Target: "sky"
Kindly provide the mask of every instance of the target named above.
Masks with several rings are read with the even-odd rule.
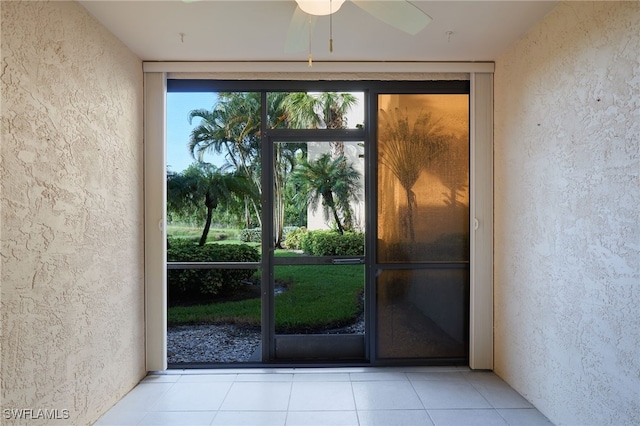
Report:
[[[181,93],[171,92],[167,94],[167,102],[166,106],[167,122],[166,134],[167,144],[167,167],[174,172],[179,172],[183,170],[195,161],[191,156],[188,146],[189,137],[193,128],[199,124],[199,120],[194,118],[193,125],[190,125],[188,117],[191,110],[205,108],[203,109],[211,110],[216,101],[217,97],[215,93]]]

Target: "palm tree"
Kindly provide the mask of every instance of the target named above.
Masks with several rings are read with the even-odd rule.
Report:
[[[380,162],[391,170],[406,192],[407,204],[407,210],[406,217],[402,220],[405,230],[412,242],[416,241],[413,220],[413,211],[417,204],[416,196],[412,189],[424,169],[428,167],[430,163],[446,149],[446,141],[438,122],[432,119],[431,113],[419,113],[415,121],[411,123],[407,112],[402,112],[397,108],[392,111],[380,110],[379,141]]]
[[[329,153],[325,153],[315,161],[304,160],[296,166],[290,180],[301,189],[300,194],[304,196],[309,206],[316,210],[321,200],[326,221],[332,216],[340,234],[344,234],[344,227],[338,211],[338,200],[346,198],[352,199],[356,198],[360,176],[358,172],[342,157],[333,160]]]
[[[281,249],[284,238],[285,214],[285,197],[288,178],[295,165],[296,159],[296,153],[300,151],[306,151],[306,144],[289,142],[285,143],[278,142],[273,145],[273,168],[274,186],[273,190],[274,200],[273,210],[274,230],[274,246]],[[267,98],[267,128],[271,129],[276,128],[286,128],[289,124],[289,115],[286,109],[286,100],[289,96],[289,93],[283,92],[269,92]]]
[[[178,218],[192,223],[200,220],[206,217],[205,211],[200,204],[194,201],[193,196],[191,179],[187,177],[181,172],[174,172],[167,169],[167,214],[170,221]]]
[[[324,92],[317,94],[312,94],[301,92],[289,93],[285,100],[285,108],[288,114],[289,125],[294,128],[310,128],[343,129],[347,127],[346,114],[357,104],[358,100],[353,94],[349,93]],[[332,154],[333,158],[344,156],[344,145],[342,141],[332,142]]]
[[[314,94],[302,92],[295,92],[287,95],[285,102],[286,109],[289,114],[289,125],[294,128],[316,128],[339,129],[346,128],[346,115],[353,106],[357,105],[357,99],[353,94],[347,93],[325,92]]]
[[[312,94],[301,92],[296,92],[288,95],[284,103],[290,126],[296,128],[312,128],[343,129],[347,127],[346,115],[357,104],[358,100],[352,93],[323,92],[318,94]],[[350,230],[353,226],[353,215],[352,208],[349,198],[339,197],[337,204],[344,217],[343,223],[346,229]],[[330,150],[332,159],[344,158],[344,143],[340,141],[330,142]]]
[[[241,173],[252,183],[257,193],[261,192],[260,174],[259,170],[260,148],[260,94],[255,92],[234,92],[230,93],[220,93],[218,102],[211,111],[204,109],[192,110],[189,115],[190,124],[195,118],[200,118],[200,123],[192,130],[188,146],[191,153],[194,158],[202,161],[205,153],[212,153],[225,154],[228,164]],[[252,207],[257,221],[261,225],[260,209],[258,202],[250,197],[245,197],[245,217],[246,227],[250,226],[249,208]]]
[[[212,220],[213,211],[222,203],[228,203],[234,196],[241,197],[247,196],[255,198],[255,193],[252,186],[244,176],[237,173],[225,173],[220,169],[208,163],[194,163],[181,173],[174,173],[167,176],[167,200],[170,208],[179,209],[189,205],[196,207],[203,205],[206,209],[206,214],[204,228],[199,243],[200,247],[206,243]]]
[[[193,157],[202,160],[205,153],[210,152],[225,154],[228,164],[246,176],[254,184],[257,193],[261,192],[260,159],[261,97],[259,92],[234,92],[230,93],[220,93],[218,102],[211,111],[204,109],[192,110],[189,116],[190,123],[194,118],[199,118],[201,123],[193,129],[188,145]],[[317,96],[300,93],[270,92],[267,97],[267,128],[308,127],[344,128],[346,112],[358,101],[352,94],[323,93]],[[274,208],[275,246],[279,247],[282,239],[284,224],[284,195],[288,177],[292,169],[295,153],[301,149],[300,144],[288,143],[276,143],[274,147]],[[245,222],[249,228],[249,203],[253,206],[258,223],[262,226],[259,206],[256,200],[246,196]],[[348,200],[341,196],[338,202],[348,228],[351,226],[351,208]],[[341,157],[344,151],[342,142],[336,142],[343,148],[336,151],[341,154],[334,158]]]
[[[231,93],[220,93],[218,102],[211,111],[202,109],[190,111],[189,119],[200,118],[200,124],[192,131],[189,146],[192,155],[202,160],[203,155],[208,152],[224,153],[229,164],[242,173],[253,183],[257,192],[261,193],[260,142],[261,116],[261,97],[259,92],[233,92]],[[279,248],[283,238],[284,222],[284,191],[288,174],[293,167],[291,163],[294,152],[300,148],[299,144],[274,144],[274,174],[275,182],[274,193],[275,245]],[[288,126],[288,115],[285,109],[285,100],[289,94],[282,92],[270,92],[267,97],[267,128],[280,128]],[[249,204],[252,204],[258,223],[262,226],[259,206],[257,201],[245,196],[245,227],[250,228]]]

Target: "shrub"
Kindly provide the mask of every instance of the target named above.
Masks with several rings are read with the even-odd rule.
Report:
[[[254,271],[250,269],[186,269],[182,270],[170,269],[167,275],[168,294],[171,300],[180,300],[204,297],[210,298],[221,294],[228,293],[240,287],[243,281],[248,279],[253,275]],[[260,260],[259,252],[255,248],[245,245],[208,244],[201,246],[185,239],[174,238],[168,240],[167,258],[168,262],[210,262],[214,261],[225,262],[256,262]]]
[[[254,242],[259,243],[261,242],[262,232],[261,228],[257,227],[259,228],[245,229],[241,230],[239,234],[239,239],[244,242]],[[299,228],[295,226],[285,226],[283,229],[283,240],[286,239],[288,234],[293,231]]]
[[[287,238],[291,232],[298,231],[296,230],[301,229],[297,226],[284,226],[283,229],[283,240]]]
[[[260,243],[261,241],[261,236],[262,232],[261,228],[254,228],[250,229],[244,229],[240,231],[239,235],[239,239],[244,242],[255,242]]]
[[[286,237],[283,243],[284,247],[291,250],[302,250],[302,239],[307,232],[306,227],[295,227],[295,229],[291,229],[286,233]]]
[[[317,230],[319,231],[309,231],[303,234],[301,241],[301,247],[304,252],[311,255],[320,256],[359,256],[364,255],[364,233],[347,232],[342,235],[334,231]]]

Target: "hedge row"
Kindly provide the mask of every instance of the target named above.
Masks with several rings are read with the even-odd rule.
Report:
[[[222,294],[227,294],[241,286],[242,282],[250,278],[255,270],[247,269],[169,269],[167,276],[168,295],[171,300],[196,299],[200,297],[210,298]],[[202,247],[187,239],[175,238],[168,239],[167,260],[171,262],[254,262],[260,261],[260,255],[256,248],[241,244],[207,244]]]
[[[342,235],[335,231],[331,230],[319,230],[309,231],[304,227],[285,227],[283,246],[288,249],[293,250],[301,250],[308,254],[318,256],[358,256],[364,254],[364,243],[365,239],[363,233],[347,232]],[[261,228],[255,228],[240,231],[240,239],[245,242],[261,242]]]
[[[302,250],[304,253],[316,256],[359,256],[364,255],[364,249],[365,239],[363,233],[351,232],[346,232],[343,234],[330,230],[321,230],[307,231],[306,228],[300,228],[289,233],[284,243],[286,248],[294,250]]]

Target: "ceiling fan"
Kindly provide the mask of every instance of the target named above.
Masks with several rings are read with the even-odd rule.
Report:
[[[418,34],[433,19],[408,0],[350,0],[353,4],[386,24],[412,35]],[[304,51],[309,48],[310,40],[318,16],[331,15],[341,8],[345,0],[295,0],[297,4],[288,28],[285,51],[289,53]],[[333,42],[330,38],[330,52],[333,48]]]
[[[299,52],[310,49],[310,41],[318,16],[330,15],[330,17],[341,8],[346,0],[295,0],[296,8],[289,23],[285,48],[285,52],[292,53]],[[408,0],[349,0],[358,7],[383,22],[409,34],[414,35],[419,32],[431,22],[432,18]],[[192,3],[200,0],[181,0],[185,3]],[[331,37],[329,51],[333,51],[333,42]],[[311,64],[311,55],[309,51],[309,60]]]

